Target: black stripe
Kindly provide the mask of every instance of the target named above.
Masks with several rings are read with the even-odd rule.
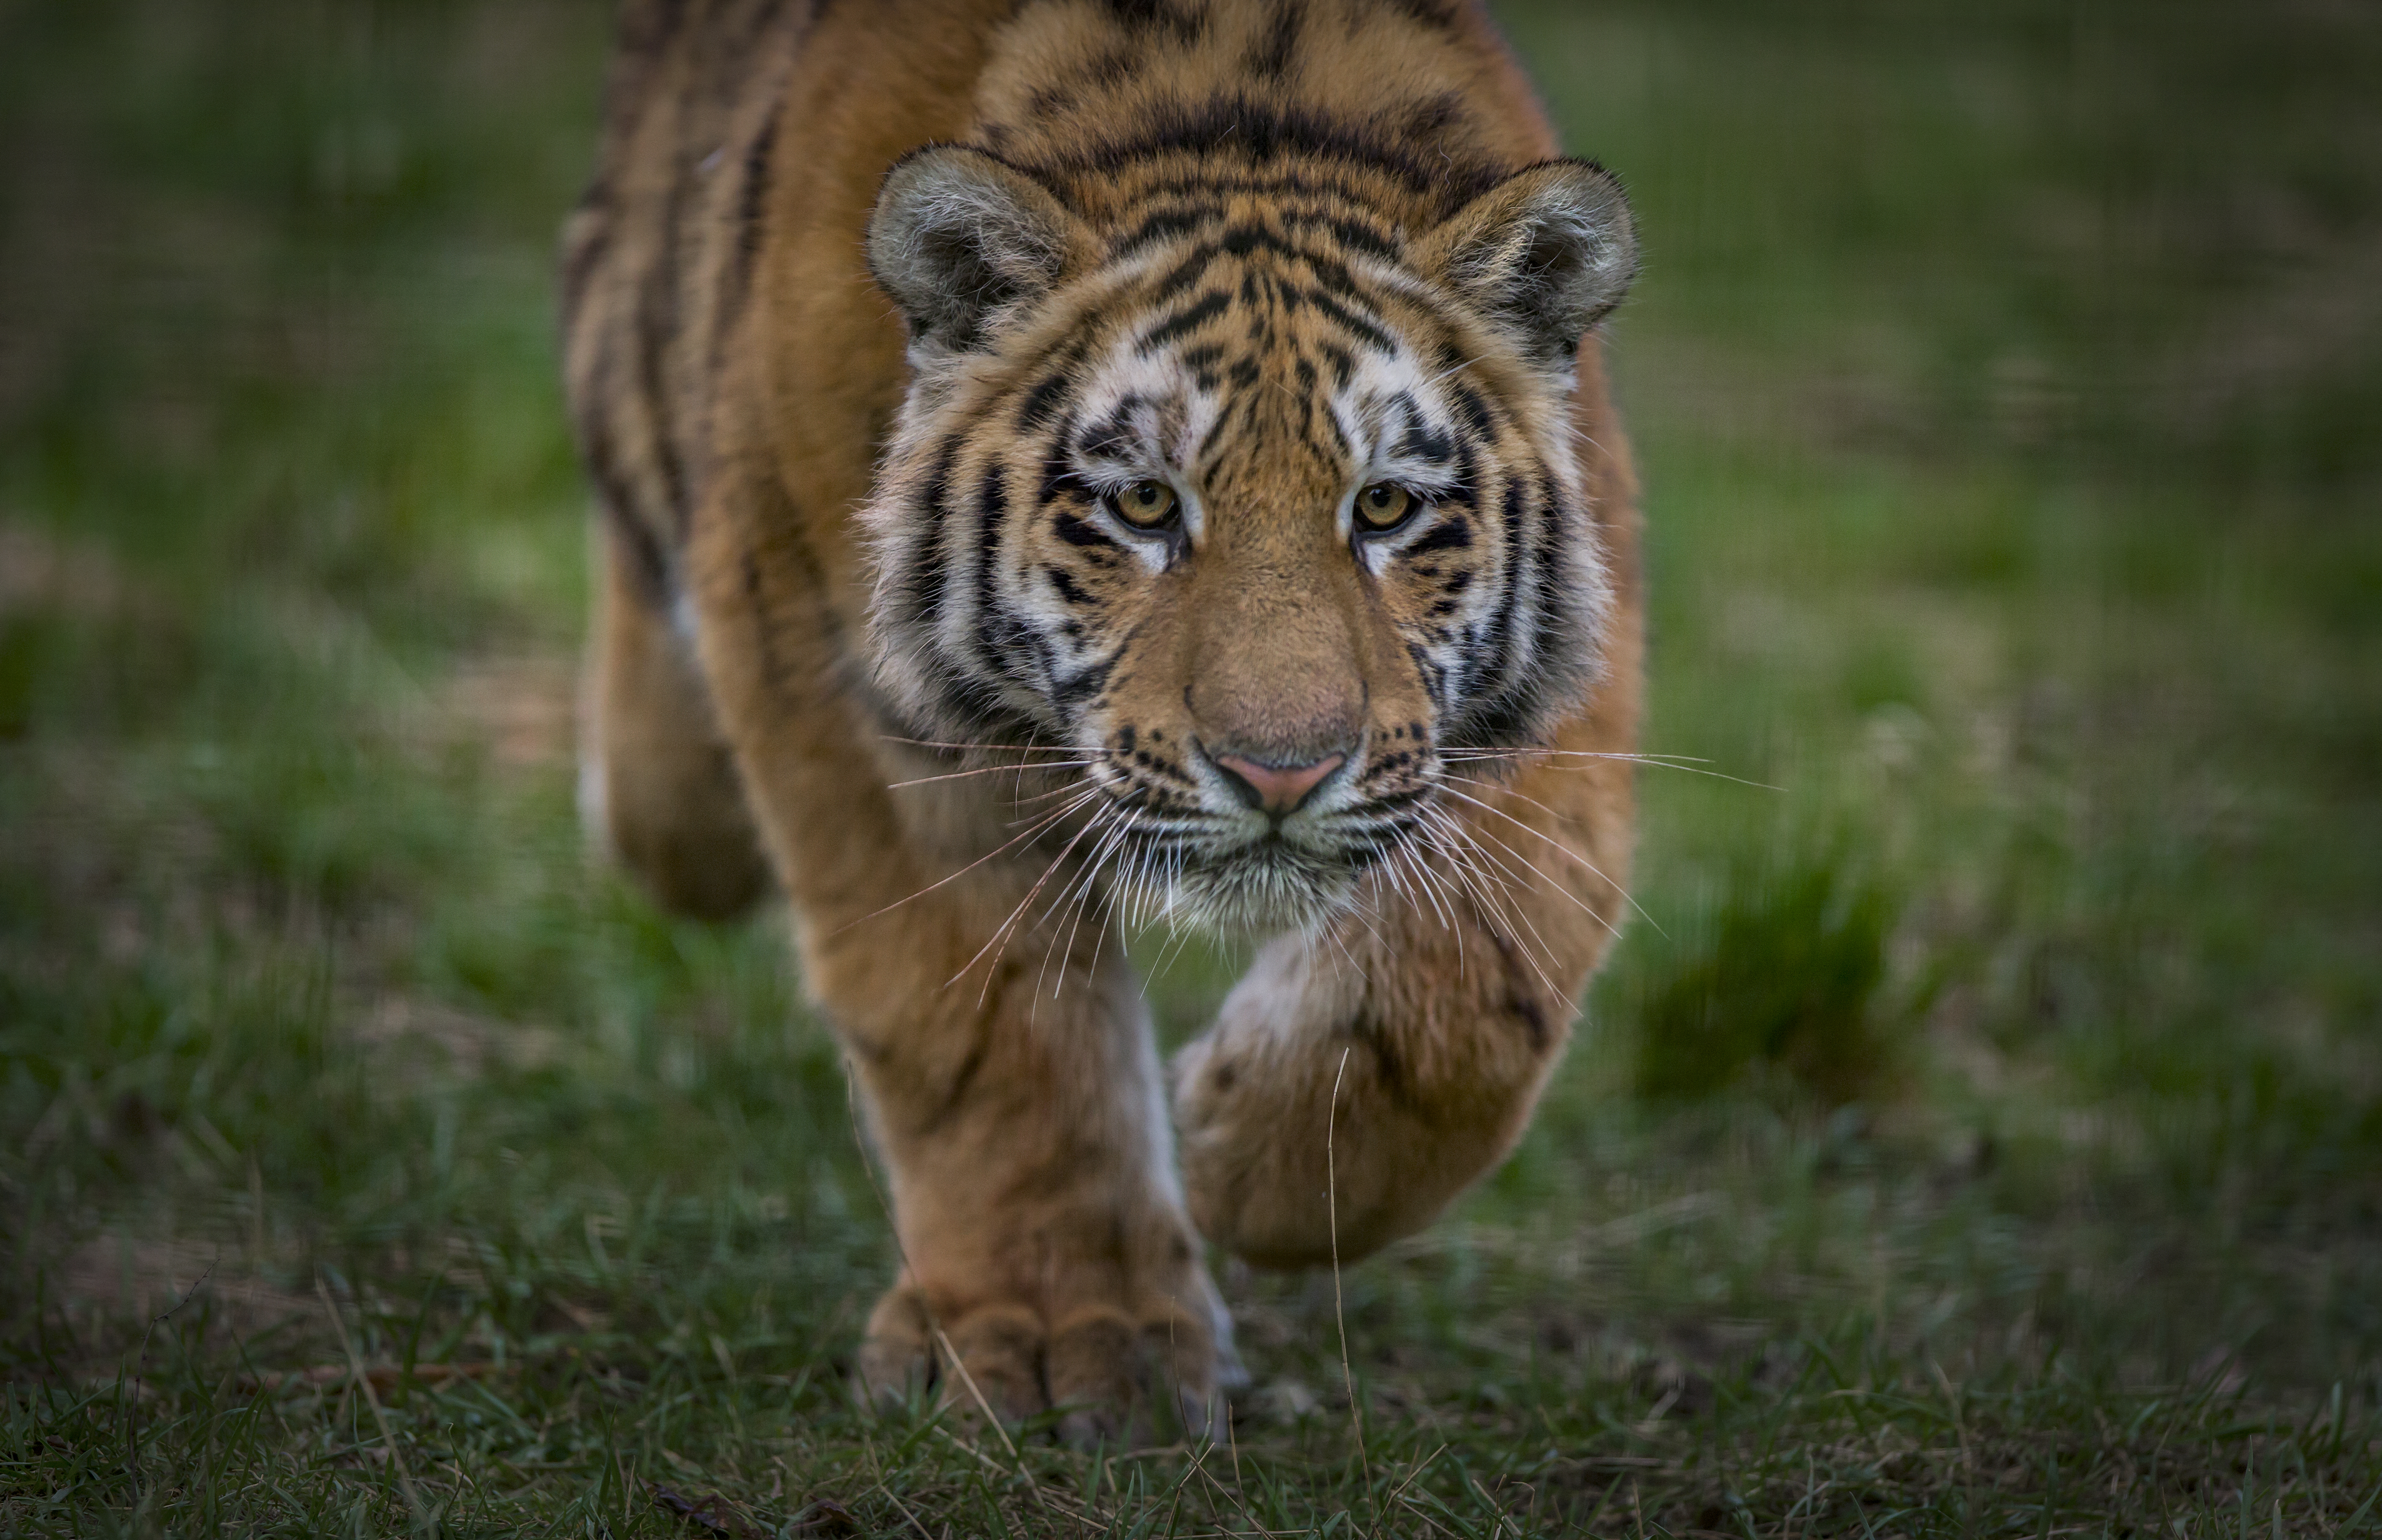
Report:
[[[1201,392],[1211,392],[1218,386],[1219,379],[1214,367],[1223,357],[1224,350],[1220,345],[1205,344],[1185,350],[1179,357],[1179,361],[1195,372],[1195,383]]]
[[[1245,257],[1257,250],[1263,249],[1284,253],[1292,253],[1294,249],[1259,226],[1238,226],[1227,229],[1219,238],[1219,243],[1223,251],[1236,257]]]
[[[1146,303],[1154,308],[1170,303],[1197,282],[1220,254],[1215,246],[1208,245],[1195,250],[1156,284],[1146,298]]]
[[[1044,426],[1062,411],[1074,384],[1072,360],[1042,379],[1026,396],[1019,409],[1017,422],[1020,431],[1029,431]]]
[[[1317,412],[1315,416],[1329,432],[1331,442],[1328,447],[1327,459],[1336,457],[1344,458],[1353,457],[1354,448],[1347,439],[1337,420],[1336,414],[1325,410]]]
[[[565,228],[571,240],[561,261],[561,324],[566,335],[575,330],[590,280],[611,249],[616,216],[609,205],[609,189],[599,184],[590,188]]]
[[[1021,373],[1030,368],[1045,371],[1019,410],[1019,424],[1021,431],[1041,427],[1058,414],[1043,409],[1053,403],[1065,404],[1068,388],[1075,383],[1075,372],[1095,345],[1091,336],[1076,334],[1053,342],[1037,357],[1021,365]]]
[[[759,132],[745,151],[737,207],[737,235],[730,291],[740,299],[748,291],[753,266],[759,256],[773,152],[783,102],[782,96],[771,107]]]
[[[1046,577],[1062,602],[1072,607],[1100,607],[1100,600],[1081,586],[1065,568],[1046,564],[1044,570]]]
[[[1568,598],[1555,582],[1556,548],[1561,530],[1556,503],[1550,494],[1532,498],[1532,510],[1537,520],[1531,542],[1531,564],[1535,600],[1534,614],[1552,615],[1558,607],[1567,605]]]
[[[1232,420],[1234,414],[1227,409],[1219,412],[1216,420],[1197,448],[1193,457],[1195,463],[1204,463],[1208,461],[1211,450],[1221,441]]]
[[[1280,82],[1285,78],[1295,56],[1297,42],[1304,17],[1300,0],[1275,0],[1274,12],[1268,36],[1249,53],[1246,63],[1249,72],[1260,79]]]
[[[1479,465],[1471,445],[1459,442],[1455,483],[1448,491],[1440,494],[1438,500],[1442,505],[1477,508],[1480,490]]]
[[[1004,468],[998,459],[987,466],[979,486],[975,513],[978,521],[976,581],[976,612],[974,617],[976,629],[998,653],[1002,643],[1022,629],[1001,603],[997,588],[999,546],[1009,509]]]
[[[658,613],[666,613],[675,595],[669,550],[637,509],[637,490],[617,460],[613,426],[606,409],[613,400],[617,359],[609,334],[596,343],[597,350],[574,416],[582,454],[597,492],[598,507],[630,558],[632,584],[639,597]]]
[[[1504,691],[1484,702],[1475,703],[1465,715],[1456,730],[1449,735],[1446,746],[1456,749],[1509,746],[1529,740],[1537,734],[1539,704],[1527,691]]]
[[[1105,686],[1124,649],[1121,646],[1105,658],[1076,672],[1063,679],[1053,679],[1053,697],[1055,703],[1071,715],[1082,702],[1095,695]]]
[[[1365,226],[1344,217],[1333,217],[1321,221],[1335,238],[1347,247],[1385,261],[1396,261],[1401,255],[1400,249],[1392,237],[1373,227]]]
[[[1377,351],[1385,355],[1394,355],[1397,347],[1390,336],[1379,326],[1354,312],[1328,295],[1320,292],[1311,296],[1311,301],[1319,312],[1346,331],[1369,343]]]
[[[1451,92],[1441,93],[1419,104],[1408,112],[1402,126],[1404,135],[1414,140],[1428,140],[1464,120],[1463,100],[1459,92]]]
[[[1458,412],[1465,425],[1478,436],[1486,437],[1494,435],[1496,422],[1493,412],[1482,396],[1459,381],[1450,385],[1451,392],[1455,397]]]
[[[1260,251],[1306,264],[1327,289],[1339,294],[1353,294],[1357,287],[1353,274],[1335,255],[1293,242],[1263,226],[1244,224],[1226,229],[1212,243],[1185,261],[1187,267],[1193,260],[1205,264],[1218,252],[1244,258]]]
[[[672,183],[664,209],[659,256],[641,285],[636,312],[638,385],[652,425],[656,467],[661,478],[664,504],[675,532],[682,539],[689,519],[685,476],[676,443],[675,418],[667,394],[665,370],[667,354],[678,326],[678,274],[683,206],[693,180],[686,167],[681,166]]]
[[[625,559],[630,585],[636,597],[652,612],[666,617],[676,597],[666,550],[651,530],[617,498],[616,491],[608,491],[598,498],[598,507],[618,554]],[[590,456],[590,469],[600,487],[617,487],[618,477],[599,456]]]
[[[1136,349],[1141,356],[1148,356],[1180,336],[1222,314],[1229,308],[1230,301],[1227,296],[1220,292],[1212,292],[1145,334],[1139,341]]]
[[[1168,0],[1107,0],[1107,9],[1120,24],[1136,31],[1162,30],[1179,43],[1188,45],[1198,42],[1206,35],[1209,20],[1206,6],[1193,0],[1186,15]]]
[[[1221,204],[1238,195],[1266,200],[1271,214],[1283,222],[1328,226],[1334,219],[1366,217],[1366,209],[1348,205],[1368,203],[1374,192],[1355,178],[1316,180],[1316,173],[1329,174],[1344,168],[1322,163],[1259,172],[1212,166],[1176,175],[1157,175],[1136,184],[1134,207],[1145,207],[1164,199],[1178,199],[1221,213]],[[1289,201],[1308,199],[1307,205]]]
[[[1445,694],[1445,670],[1432,659],[1425,648],[1418,642],[1408,641],[1407,650],[1435,710],[1443,714],[1446,708]]]
[[[1053,531],[1063,542],[1078,547],[1097,547],[1116,549],[1116,542],[1104,532],[1095,521],[1085,519],[1072,509],[1062,509],[1053,520]]]
[[[1509,484],[1504,505],[1504,527],[1503,537],[1505,566],[1501,577],[1503,586],[1485,621],[1472,628],[1467,639],[1467,662],[1478,664],[1467,670],[1475,688],[1502,689],[1511,655],[1516,586],[1520,559],[1518,515],[1516,507],[1515,488]]]
[[[1455,24],[1457,7],[1447,0],[1387,0],[1387,4],[1416,22],[1435,30],[1453,30]]]
[[[1150,127],[1140,134],[1095,148],[1076,162],[1087,171],[1112,175],[1134,164],[1164,154],[1224,155],[1261,164],[1296,157],[1325,163],[1349,162],[1384,174],[1431,198],[1447,213],[1492,188],[1503,177],[1502,167],[1437,155],[1419,157],[1369,125],[1238,94],[1219,93],[1202,104],[1160,104],[1140,116]]]
[[[1062,447],[1073,434],[1073,424],[1071,421],[1054,435],[1044,466],[1036,501],[1038,509],[1068,491],[1080,488],[1074,469]]]
[[[899,586],[908,616],[929,628],[939,625],[946,601],[945,544],[950,519],[950,479],[962,440],[956,434],[944,441],[923,489],[921,499],[927,525],[924,537],[914,545],[910,564]]]
[[[1170,208],[1147,215],[1142,223],[1111,244],[1111,260],[1129,256],[1145,246],[1178,236],[1195,232],[1214,216],[1214,211],[1203,208]]]
[[[1503,582],[1492,621],[1497,640],[1493,669],[1484,671],[1482,678],[1502,688],[1508,683],[1506,671],[1511,667],[1516,625],[1519,618],[1524,558],[1524,488],[1518,478],[1507,481],[1502,501],[1504,563]]]
[[[1144,404],[1144,398],[1137,394],[1129,394],[1119,401],[1114,411],[1108,417],[1081,430],[1074,438],[1076,453],[1087,458],[1115,457],[1129,452],[1136,441],[1132,419]]]
[[[1411,422],[1400,440],[1397,451],[1400,455],[1436,465],[1443,465],[1455,459],[1455,446],[1452,439],[1443,432],[1418,420]]]

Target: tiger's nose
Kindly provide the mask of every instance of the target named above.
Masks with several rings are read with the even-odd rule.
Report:
[[[1239,755],[1226,754],[1214,756],[1212,761],[1234,784],[1234,788],[1245,802],[1280,820],[1296,810],[1315,788],[1345,763],[1345,755],[1336,752],[1305,764],[1268,765]]]

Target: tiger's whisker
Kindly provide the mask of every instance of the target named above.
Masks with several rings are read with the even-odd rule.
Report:
[[[967,963],[945,983],[944,988],[959,981],[1000,944],[1005,956],[1007,936],[1023,912],[1087,836],[1100,826],[1111,810],[1102,809],[1074,835],[1054,858],[994,934]],[[992,976],[999,971],[997,956],[994,968],[988,971],[985,987],[988,992]]]
[[[1483,828],[1475,828],[1469,835],[1482,857],[1494,864],[1510,876],[1515,884],[1515,890],[1520,890],[1527,886],[1513,866],[1505,866],[1505,862],[1493,850],[1479,843],[1485,838],[1520,863],[1524,869],[1561,895],[1575,908],[1604,928],[1608,935],[1620,935],[1620,932],[1604,916],[1590,907],[1581,898],[1533,862],[1504,840]],[[1531,931],[1531,935],[1539,935],[1539,928],[1529,922],[1529,915],[1518,904],[1515,904],[1515,916]],[[1552,962],[1555,959],[1555,949],[1546,942],[1546,938],[1539,938],[1539,944],[1546,947],[1546,954]]]
[[[1663,756],[1554,750],[1516,750],[1513,751],[1470,751],[1442,756],[1448,763],[1467,763],[1488,760],[1517,760],[1529,757],[1553,757],[1611,760],[1654,767],[1677,769],[1685,773],[1710,776],[1753,788],[1783,793],[1786,788],[1701,767],[1701,764],[1687,762],[1689,756]],[[1551,768],[1586,768],[1586,766],[1551,766]]]
[[[920,889],[846,923],[829,935],[839,935],[857,925],[891,911],[946,886],[1064,819],[1074,809],[1071,806],[1048,814],[999,847]]]
[[[1476,760],[1542,757],[1574,757],[1650,764],[1711,764],[1709,757],[1651,752],[1565,750],[1550,747],[1510,747],[1506,748],[1477,748],[1443,751],[1439,756],[1443,762],[1455,763]]]
[[[887,784],[887,789],[896,789],[947,781],[1024,771],[1053,771],[1064,769],[1087,767],[1100,762],[1095,760],[1047,762],[1012,765],[1008,764],[987,766],[920,777]]]
[[[1619,931],[1609,920],[1599,914],[1560,882],[1545,872],[1503,839],[1484,828],[1477,828],[1471,831],[1477,837],[1490,839],[1519,863],[1592,918],[1615,938],[1618,938]],[[1504,818],[1517,827],[1539,836],[1555,849],[1571,857],[1609,886],[1620,891],[1618,885],[1615,884],[1590,862],[1558,842],[1505,813],[1474,799],[1451,791],[1450,794]],[[1653,922],[1648,916],[1648,922],[1651,925]],[[1624,892],[1625,901],[1628,896]]]
[[[1017,805],[1021,810],[1026,802],[1043,801],[1054,796],[1074,793],[1072,800],[1056,813],[1055,817],[1063,818],[1103,796],[1102,788],[1096,784],[1087,785],[1078,784],[1058,788],[1052,792],[1024,800]],[[1047,813],[1033,813],[1010,822],[1006,826],[1012,827],[1054,815]]]
[[[920,739],[880,734],[880,740],[902,745],[956,752],[1059,753],[1079,754],[1085,752],[1081,747],[1067,745],[1042,746],[1014,743],[971,743]]]
[[[1041,971],[1038,974],[1035,989],[1038,998],[1041,980],[1048,972],[1054,947],[1062,958],[1070,954],[1085,907],[1090,899],[1106,859],[1129,832],[1131,814],[1129,809],[1107,836],[1086,857],[1083,879],[1074,886],[1073,920],[1068,923],[1065,947],[1058,947],[1057,927],[1053,925],[1050,945],[1047,945]],[[1057,989],[1062,986],[1067,972],[1062,960],[1059,985],[1054,985],[1052,998],[1057,998]],[[1064,893],[1051,907],[1054,911],[1066,898]],[[1050,911],[1046,911],[1045,922],[1049,920]]]
[[[1623,886],[1615,882],[1586,857],[1548,835],[1526,824],[1501,809],[1455,789],[1453,786],[1443,783],[1443,788],[1448,794],[1504,819],[1516,827],[1539,838],[1562,854],[1576,862],[1620,895],[1625,902],[1661,935],[1668,935]],[[1518,793],[1510,793],[1553,816],[1561,817],[1544,805]],[[1450,782],[1465,777],[1450,776]],[[1608,922],[1605,928],[1614,930]]]
[[[1443,832],[1451,840],[1447,854],[1459,870],[1471,872],[1491,914],[1508,925],[1517,921],[1546,956],[1547,965],[1560,969],[1561,964],[1553,948],[1512,896],[1519,891],[1519,879],[1475,839],[1473,832],[1453,818],[1445,819]],[[1552,995],[1563,995],[1537,957],[1516,932],[1512,941]],[[1504,874],[1499,877],[1464,853],[1467,849]]]

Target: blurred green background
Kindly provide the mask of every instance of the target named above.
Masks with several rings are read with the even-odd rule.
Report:
[[[0,1530],[73,1533],[694,1533],[645,1484],[713,1495],[726,1533],[1357,1532],[2350,1533],[2382,1515],[2382,15],[2351,1],[1627,0],[1499,5],[1573,148],[1619,171],[1638,205],[1647,265],[1610,348],[1646,481],[1654,605],[1651,747],[1734,777],[1649,770],[1635,924],[1522,1150],[1437,1228],[1344,1274],[1345,1364],[1330,1281],[1226,1275],[1252,1371],[1227,1481],[1179,1448],[1100,1461],[853,1410],[841,1375],[892,1256],[829,1040],[802,1012],[775,914],[725,932],[668,922],[582,857],[569,764],[586,503],[556,388],[549,252],[591,156],[608,7],[528,0],[0,0]],[[1172,1037],[1197,1029],[1233,959],[1192,955],[1151,986]]]

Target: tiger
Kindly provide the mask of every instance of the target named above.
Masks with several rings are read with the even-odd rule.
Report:
[[[839,1045],[890,1217],[896,1261],[853,1360],[857,1389],[1097,1442],[1162,1424],[1212,1433],[1245,1376],[1210,1255],[1278,1269],[1348,1264],[1420,1228],[1516,1145],[1627,907],[1642,651],[1637,480],[1603,367],[1603,325],[1637,273],[1637,234],[1620,183],[1592,162],[1564,157],[1525,73],[1477,0],[625,0],[603,98],[596,172],[560,242],[561,361],[595,510],[581,794],[592,836],[665,907],[720,920],[782,895],[804,994]],[[1236,936],[1252,959],[1203,1032],[1163,1064],[1129,947],[1175,933]]]

